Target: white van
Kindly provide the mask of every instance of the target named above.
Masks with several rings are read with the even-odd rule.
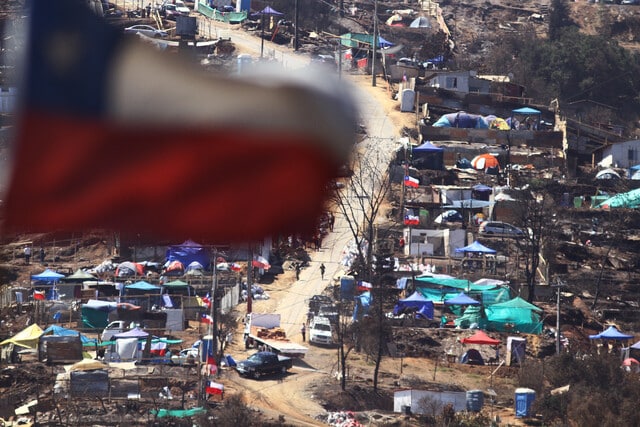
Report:
[[[333,335],[333,329],[330,320],[326,317],[316,316],[312,319],[309,331],[309,342],[315,344],[330,345],[334,344]]]

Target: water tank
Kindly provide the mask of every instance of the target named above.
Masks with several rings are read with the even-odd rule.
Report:
[[[466,392],[466,407],[467,411],[477,412],[481,411],[484,401],[484,396],[482,390],[470,390]]]
[[[527,388],[519,388],[515,390],[515,413],[516,417],[520,418],[525,417],[529,417],[531,405],[535,399],[535,390]]]

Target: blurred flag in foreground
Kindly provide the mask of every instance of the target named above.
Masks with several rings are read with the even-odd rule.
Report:
[[[252,264],[253,267],[263,269],[268,271],[271,267],[269,263],[264,257],[255,254]]]
[[[30,15],[21,103],[16,130],[16,151],[4,215],[6,232],[69,230],[80,231],[96,227],[136,233],[151,233],[159,238],[178,239],[194,235],[218,241],[246,241],[277,233],[312,231],[323,208],[325,189],[351,151],[357,115],[348,92],[329,76],[313,76],[311,70],[297,76],[292,71],[262,72],[260,77],[229,77],[204,73],[181,56],[158,51],[138,40],[125,38],[123,34],[86,8],[86,0],[33,0]]]
[[[213,381],[208,381],[206,388],[206,393],[209,394],[222,394],[224,390],[224,385]]]

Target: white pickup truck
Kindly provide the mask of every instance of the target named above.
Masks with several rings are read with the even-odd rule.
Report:
[[[109,341],[113,338],[113,336],[127,331],[136,326],[138,326],[133,322],[125,321],[121,320],[117,320],[110,323],[105,327],[101,335],[100,334],[100,339],[102,342]]]

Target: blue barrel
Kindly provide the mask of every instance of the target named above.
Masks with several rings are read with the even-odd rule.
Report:
[[[519,418],[525,417],[529,417],[530,411],[531,406],[535,399],[535,390],[530,389],[526,388],[519,388],[515,390],[515,416]]]
[[[470,390],[466,392],[466,407],[467,411],[478,412],[482,409],[484,401],[484,396],[482,390]]]
[[[355,278],[352,276],[346,275],[341,277],[340,282],[340,296],[341,300],[346,301],[344,300],[352,301],[355,295]]]

